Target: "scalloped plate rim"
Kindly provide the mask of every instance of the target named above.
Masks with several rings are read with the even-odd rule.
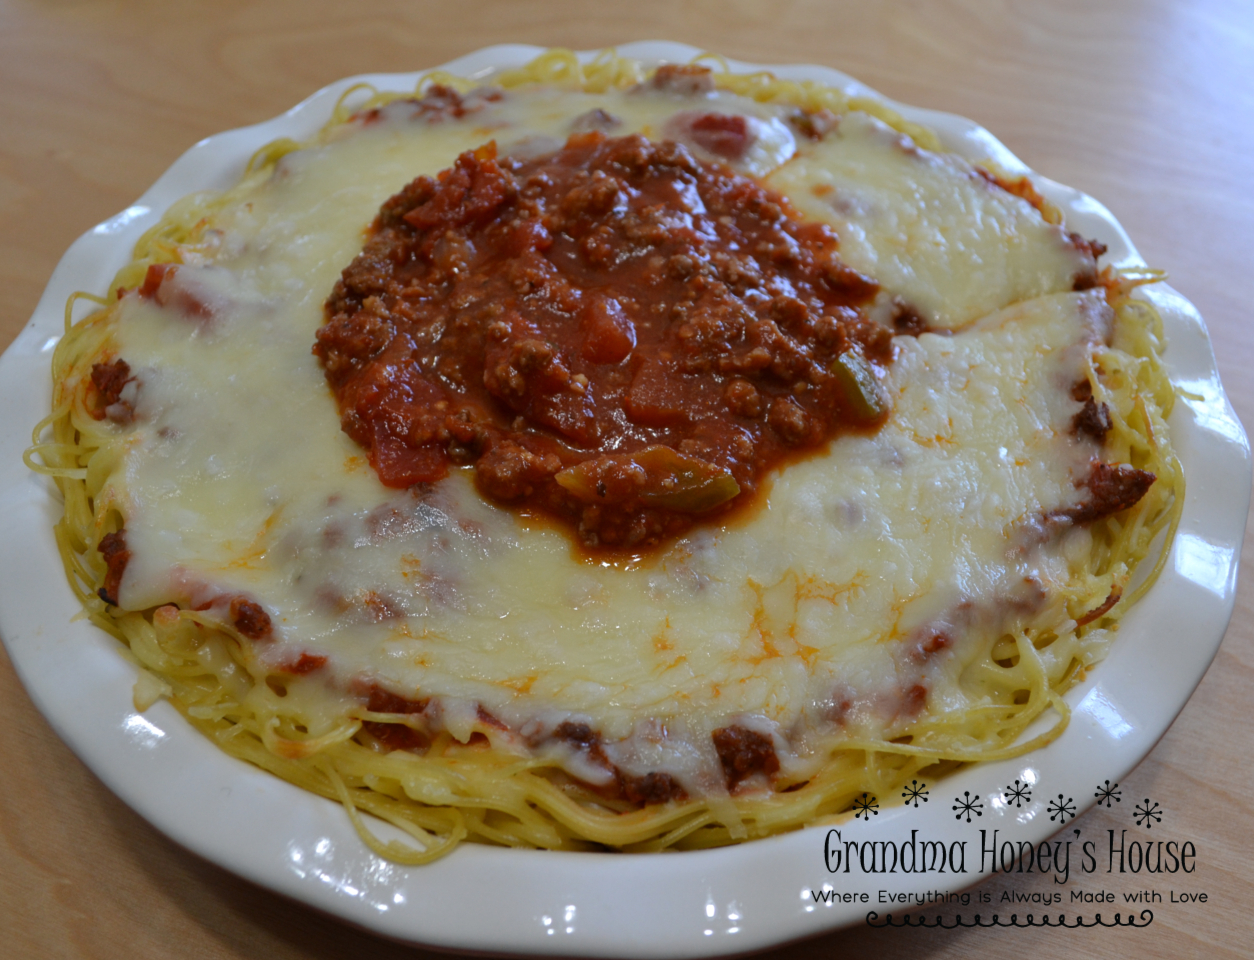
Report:
[[[0,629],[15,667],[39,709],[69,746],[122,799],[174,841],[250,880],[387,937],[462,950],[617,957],[698,957],[757,950],[861,921],[867,908],[806,904],[806,891],[833,883],[821,857],[826,826],[715,850],[651,855],[581,854],[507,850],[467,844],[434,865],[407,869],[378,859],[361,845],[339,807],[221,753],[163,702],[138,716],[129,701],[136,670],[116,641],[82,621],[66,623],[77,609],[47,534],[57,511],[48,483],[13,462],[48,403],[47,357],[70,291],[103,289],[137,237],[174,200],[195,189],[229,186],[255,148],[281,135],[312,135],[342,91],[362,80],[409,90],[422,73],[361,75],[334,82],[272,120],[209,137],[186,151],[133,206],[81,236],[61,259],[30,322],[0,361],[0,397],[15,424],[0,434],[0,531],[28,545],[29,553],[0,559]],[[1203,399],[1179,401],[1171,421],[1183,462],[1207,463],[1208,503],[1187,494],[1185,519],[1162,579],[1128,616],[1107,660],[1067,695],[1074,721],[1058,742],[1022,758],[971,767],[943,780],[944,795],[969,790],[984,798],[990,827],[1018,825],[1017,838],[1042,839],[1059,828],[1045,821],[1043,801],[1015,811],[996,803],[1002,780],[1060,778],[1067,792],[1098,776],[1118,781],[1155,746],[1209,666],[1231,617],[1250,486],[1249,443],[1224,393],[1202,319],[1184,298],[1160,284],[1148,294],[1163,311],[1170,336],[1171,375]],[[815,65],[761,66],[728,60],[733,71],[767,69],[779,76],[814,79],[883,100],[906,117],[936,128],[947,147],[974,160],[990,157],[1012,172],[1029,170],[994,137],[969,119],[894,103],[840,71]],[[1068,213],[1068,224],[1108,244],[1115,264],[1141,264],[1134,246],[1110,212],[1091,197],[1032,174],[1044,194]],[[954,824],[945,800],[925,812],[888,807],[870,824],[840,823],[866,839],[890,839],[914,815],[938,837],[973,839],[975,827]],[[503,44],[475,51],[439,68],[474,77],[524,62],[544,48]],[[654,61],[687,61],[701,51],[666,41],[644,41],[617,47],[619,54]],[[1170,610],[1184,606],[1202,627],[1195,645],[1172,643],[1173,631],[1186,627]],[[1128,702],[1125,668],[1157,698],[1153,703]],[[973,874],[929,887],[958,891],[984,878]],[[882,888],[908,890],[912,884],[883,881]],[[1161,659],[1150,669],[1142,662],[1147,651]],[[1077,814],[1093,804],[1079,797]]]

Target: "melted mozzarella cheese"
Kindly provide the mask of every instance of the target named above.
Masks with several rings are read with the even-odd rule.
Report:
[[[768,178],[768,184],[789,196],[802,214],[831,224],[839,236],[841,257],[920,312],[933,327],[956,329],[1006,305],[1045,294],[1070,290],[1077,275],[1090,265],[1061,228],[1046,222],[1032,206],[982,177],[971,164],[956,155],[932,153],[917,146],[908,138],[868,115],[852,112],[841,118],[838,127],[819,142],[806,144],[797,155]]]
[[[421,125],[424,138],[434,132],[437,142],[446,135],[469,134],[474,146],[495,138],[502,153],[527,158],[560,149],[572,132],[596,130],[615,137],[639,133],[653,140],[678,139],[697,155],[709,161],[729,164],[740,172],[762,177],[792,158],[797,143],[784,117],[790,112],[776,105],[764,104],[722,90],[694,96],[680,96],[645,86],[628,91],[591,94],[567,90],[532,89],[509,92],[503,99],[476,101],[476,109],[461,122],[441,121]],[[747,148],[742,155],[732,157],[710,153],[692,135],[683,119],[706,114],[745,117],[748,132]],[[412,101],[396,101],[381,110],[383,120],[396,130],[421,114]],[[448,165],[456,154],[450,154],[431,172]],[[351,126],[343,132],[355,136]]]
[[[334,398],[310,349],[326,297],[382,201],[419,173],[434,173],[493,130],[540,137],[568,126],[570,116],[599,105],[645,129],[676,109],[673,96],[514,95],[461,122],[413,122],[399,105],[380,121],[283,158],[273,178],[215,216],[216,253],[201,265],[180,267],[175,280],[210,310],[206,318],[130,296],[121,302],[115,344],[139,379],[137,415],[109,492],[124,512],[131,559],[120,587],[121,606],[138,610],[173,601],[224,613],[230,597],[246,593],[270,611],[276,634],[257,654],[279,665],[307,652],[323,655],[340,690],[359,678],[439,703],[445,726],[462,741],[471,735],[480,703],[517,732],[574,718],[596,726],[612,761],[628,773],[670,772],[694,794],[724,789],[710,731],[733,721],[774,735],[785,770],[804,771],[812,762],[797,745],[809,739],[890,734],[914,718],[922,688],[931,711],[961,710],[981,697],[962,672],[1008,629],[1067,620],[1057,591],[1074,573],[1058,543],[1015,537],[1047,511],[1073,503],[1096,446],[1073,435],[1071,385],[1086,375],[1089,351],[1110,318],[1098,293],[1055,293],[989,315],[957,334],[900,338],[886,384],[894,408],[886,426],[872,435],[851,435],[773,477],[759,509],[723,526],[700,529],[644,562],[624,566],[582,562],[564,533],[486,502],[463,471],[421,493],[382,487],[361,450],[341,432]],[[786,183],[800,206],[827,173],[792,163]],[[939,277],[953,261],[942,256],[915,271]],[[951,637],[942,653],[923,651],[923,637]],[[603,778],[567,750],[573,773]]]

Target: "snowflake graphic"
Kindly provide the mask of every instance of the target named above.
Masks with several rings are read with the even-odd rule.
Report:
[[[1105,780],[1103,786],[1098,784],[1095,794],[1098,807],[1104,802],[1109,809],[1112,805],[1112,802],[1121,802],[1121,792],[1118,788],[1118,784],[1111,784],[1109,780]]]
[[[912,780],[910,785],[906,786],[903,791],[902,796],[907,806],[913,805],[916,809],[920,801],[923,802],[928,802],[928,791],[926,788],[926,783],[920,783],[916,780]]]
[[[951,808],[957,812],[955,819],[961,819],[965,816],[966,822],[970,823],[972,814],[978,817],[982,815],[982,802],[978,797],[972,798],[969,792],[964,791],[963,798],[955,798],[955,805]]]
[[[1068,818],[1074,818],[1076,815],[1076,810],[1073,798],[1067,798],[1064,800],[1063,794],[1060,793],[1055,801],[1050,802],[1048,809],[1051,815],[1049,820],[1059,819],[1059,822],[1065,824]]]
[[[855,815],[855,819],[860,817],[868,821],[871,815],[878,815],[878,805],[877,798],[864,792],[859,799],[855,800],[853,805],[856,811]]]
[[[1152,802],[1147,797],[1142,805],[1137,805],[1134,812],[1134,818],[1138,825],[1144,826],[1148,829],[1152,828],[1154,822],[1161,822],[1162,818],[1162,811],[1157,802]]]
[[[1004,791],[1003,796],[1007,805],[1014,804],[1016,808],[1020,808],[1023,803],[1030,803],[1031,799],[1030,784],[1022,783],[1016,779],[1013,786],[1007,786]]]

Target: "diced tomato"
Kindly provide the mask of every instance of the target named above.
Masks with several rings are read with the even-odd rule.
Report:
[[[447,473],[447,461],[442,448],[438,445],[430,444],[414,448],[391,435],[385,423],[378,421],[373,424],[374,438],[371,453],[372,463],[382,483],[388,487],[405,488],[421,482],[433,482],[443,478]]]
[[[615,299],[600,297],[591,300],[581,316],[585,338],[582,350],[583,357],[591,362],[601,364],[617,364],[629,355],[637,343],[636,330],[630,319],[626,316]]]
[[[690,127],[692,140],[714,155],[733,160],[742,158],[756,138],[753,134],[744,116],[711,113],[697,117],[691,121]]]
[[[687,400],[680,381],[675,378],[667,364],[651,358],[642,364],[634,376],[624,407],[631,420],[637,424],[653,427],[665,427],[681,423],[686,419],[685,406]]]

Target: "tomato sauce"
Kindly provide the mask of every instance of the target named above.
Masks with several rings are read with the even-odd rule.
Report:
[[[574,135],[560,151],[526,161],[497,157],[494,144],[464,154],[437,178],[419,177],[383,205],[361,254],[345,269],[330,298],[314,349],[336,394],[345,431],[366,449],[382,482],[395,488],[439,480],[452,465],[473,465],[479,490],[497,502],[548,515],[569,526],[584,546],[633,547],[657,543],[724,513],[753,493],[766,473],[800,451],[817,449],[843,430],[876,428],[888,414],[880,379],[892,356],[891,335],[864,314],[878,286],[840,261],[835,237],[825,225],[799,222],[784,198],[726,167],[697,160],[676,143],[590,132]]]

